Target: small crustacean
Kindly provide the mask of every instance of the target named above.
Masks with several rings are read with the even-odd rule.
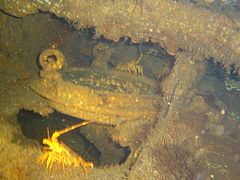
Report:
[[[59,136],[72,130],[79,127],[90,123],[90,121],[85,121],[78,124],[69,127],[59,131],[55,131],[52,135],[51,137],[45,138],[43,140],[43,144],[48,146],[44,147],[45,152],[38,158],[38,162],[43,163],[45,160],[47,163],[47,168],[52,168],[53,163],[58,163],[62,165],[63,169],[65,165],[69,165],[80,166],[83,168],[85,175],[88,175],[86,167],[92,167],[94,166],[92,162],[85,162],[83,158],[81,157],[75,152],[68,147],[62,142],[59,142],[58,139]]]
[[[116,66],[115,69],[118,70],[126,71],[131,72],[134,74],[140,75],[143,76],[143,70],[142,66],[138,65],[142,59],[143,55],[144,54],[140,54],[140,55],[137,60],[133,60],[126,64],[125,63],[121,63]]]

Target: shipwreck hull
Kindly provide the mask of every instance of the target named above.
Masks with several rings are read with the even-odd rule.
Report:
[[[95,0],[91,1],[79,0],[34,1],[22,0],[6,0],[0,5],[0,9],[6,13],[14,16],[21,17],[36,13],[40,10],[44,12],[49,12],[68,21],[73,26],[77,29],[92,27],[95,28],[95,38],[104,37],[117,42],[122,37],[129,37],[133,43],[147,42],[150,41],[157,44],[166,49],[168,53],[175,56],[176,60],[173,68],[169,76],[160,83],[163,90],[164,96],[159,104],[161,108],[157,108],[157,112],[149,112],[156,117],[139,121],[133,121],[132,124],[121,124],[115,128],[111,136],[114,141],[130,147],[132,152],[128,158],[120,167],[108,167],[104,169],[96,168],[91,172],[88,179],[98,178],[112,179],[113,174],[119,179],[195,179],[199,177],[210,178],[213,172],[209,170],[209,164],[204,164],[206,158],[212,151],[215,141],[211,142],[213,145],[206,144],[205,139],[201,134],[205,131],[204,126],[204,122],[212,117],[206,115],[213,114],[211,109],[203,101],[195,103],[193,98],[197,96],[195,83],[203,76],[207,65],[203,63],[206,58],[211,58],[218,62],[222,63],[228,70],[231,65],[239,66],[240,42],[239,21],[218,13],[195,6],[177,1],[167,0],[151,0],[147,1],[141,0],[132,1],[118,0],[99,1]],[[239,175],[235,173],[229,167],[229,174],[223,175],[219,173],[223,178],[233,176],[238,179]],[[66,109],[66,106],[56,107],[56,109]],[[201,108],[195,108],[191,105],[200,105]],[[182,116],[186,113],[193,114],[192,116]],[[50,102],[52,106],[60,102]],[[91,114],[86,113],[87,118],[91,118]],[[222,153],[221,157],[230,157]],[[198,120],[197,114],[201,115]]]

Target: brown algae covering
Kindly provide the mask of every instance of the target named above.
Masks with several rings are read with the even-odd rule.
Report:
[[[216,61],[221,62],[228,68],[230,64],[239,64],[240,46],[239,22],[235,19],[231,19],[217,12],[212,12],[205,9],[178,1],[166,0],[138,0],[134,1],[116,0],[99,1],[97,0],[90,1],[80,0],[69,0],[45,1],[41,0],[32,2],[25,0],[5,0],[1,8],[8,13],[14,14],[17,16],[24,16],[32,13],[38,9],[56,14],[58,17],[62,17],[74,23],[76,28],[92,27],[96,27],[96,36],[103,36],[114,41],[118,41],[120,37],[126,36],[131,37],[132,42],[146,42],[150,40],[153,42],[157,42],[166,49],[169,54],[175,55],[179,48],[183,49],[198,59],[214,57]],[[18,5],[20,8],[16,8],[16,2]]]

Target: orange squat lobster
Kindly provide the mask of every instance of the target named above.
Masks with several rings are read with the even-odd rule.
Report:
[[[61,135],[81,126],[91,123],[92,122],[86,121],[77,124],[69,127],[59,131],[55,131],[52,135],[50,139],[49,135],[48,138],[44,138],[43,140],[43,144],[48,146],[44,146],[44,153],[38,158],[38,162],[43,163],[45,160],[47,163],[47,168],[52,168],[53,163],[58,163],[62,165],[63,169],[65,165],[68,165],[81,166],[83,169],[86,176],[88,174],[87,169],[87,167],[92,167],[94,166],[92,162],[85,162],[83,158],[81,157],[75,152],[68,147],[62,142],[59,142],[57,138]]]

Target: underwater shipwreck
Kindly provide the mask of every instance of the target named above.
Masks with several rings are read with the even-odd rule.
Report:
[[[126,180],[240,180],[240,3],[236,0],[77,0],[3,0],[0,4],[1,29],[0,34],[0,133],[0,180],[65,180],[69,179],[76,180]]]

